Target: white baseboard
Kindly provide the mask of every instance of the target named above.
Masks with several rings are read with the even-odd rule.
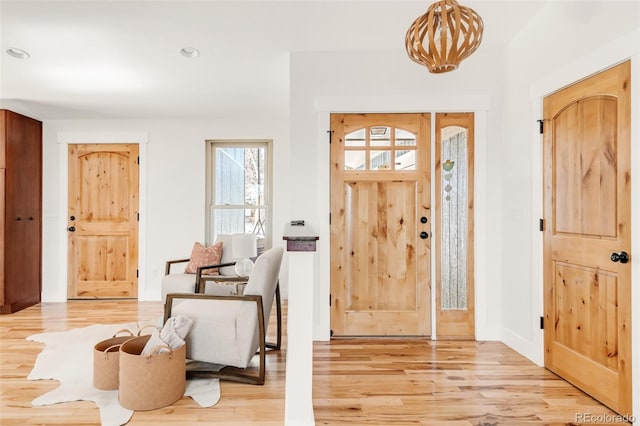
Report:
[[[531,361],[540,366],[544,365],[543,349],[538,347],[531,341],[515,333],[511,330],[503,327],[502,332],[502,342]]]
[[[502,341],[501,331],[499,326],[493,326],[491,327],[485,327],[481,330],[476,330],[476,341]]]
[[[43,291],[41,295],[41,302],[44,303],[66,303],[67,299],[66,291],[65,293],[64,293],[52,291]]]

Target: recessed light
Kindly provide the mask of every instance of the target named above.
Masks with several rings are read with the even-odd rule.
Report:
[[[11,56],[18,59],[26,59],[30,58],[30,54],[24,50],[17,48],[13,47],[6,49],[6,53]]]
[[[198,56],[199,56],[199,52],[196,48],[190,47],[185,47],[180,50],[180,54],[185,57],[188,58],[194,58]]]

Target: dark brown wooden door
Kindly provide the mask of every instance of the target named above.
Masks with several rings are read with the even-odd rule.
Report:
[[[4,278],[4,301],[3,312],[11,312],[36,303],[40,300],[41,288],[41,215],[42,157],[41,122],[10,111],[4,111],[5,129],[5,152],[6,158],[5,181]]]
[[[624,262],[622,251],[631,255],[630,172],[630,64],[627,62],[577,83],[544,99],[544,191],[546,228],[544,238],[545,340],[545,366],[621,414],[631,416],[632,395],[631,382],[632,361],[631,344],[631,262]]]

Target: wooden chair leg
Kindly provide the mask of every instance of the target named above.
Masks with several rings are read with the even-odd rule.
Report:
[[[264,372],[264,366],[261,366],[259,371],[255,374],[246,373],[245,370],[233,367],[226,367],[218,372],[194,371],[187,371],[187,377],[216,378],[224,380],[253,385],[264,385],[266,376]]]
[[[282,332],[282,316],[281,295],[279,286],[279,282],[276,287],[275,296],[276,305],[277,325],[277,335],[275,343],[266,342],[266,347],[270,349],[277,350],[281,350]]]

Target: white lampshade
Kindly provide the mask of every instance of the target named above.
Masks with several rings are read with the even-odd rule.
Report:
[[[249,233],[241,233],[237,234],[232,234],[232,254],[235,259],[248,258],[255,257],[257,254],[257,239],[255,234]]]
[[[235,270],[237,275],[242,276],[248,276],[252,270],[253,264],[249,258],[255,257],[257,254],[257,239],[255,234],[249,233],[232,234],[232,255],[236,260]]]

